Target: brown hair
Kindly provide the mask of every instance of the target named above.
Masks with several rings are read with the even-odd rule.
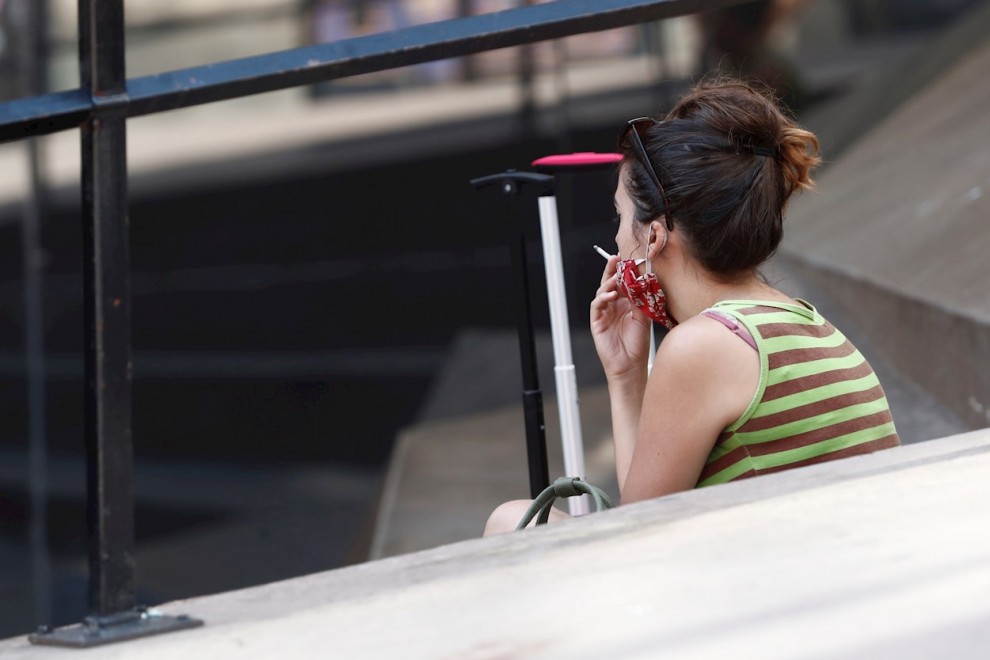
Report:
[[[814,188],[809,172],[820,163],[818,140],[812,133],[797,126],[768,95],[739,80],[712,80],[699,83],[674,106],[664,120],[638,130],[649,158],[665,190],[669,209],[666,215],[686,237],[691,252],[707,270],[727,280],[756,268],[776,251],[782,238],[783,212],[790,195],[797,190]],[[664,199],[626,138],[619,146],[627,174],[625,183],[636,206],[636,220],[644,224],[664,214]]]

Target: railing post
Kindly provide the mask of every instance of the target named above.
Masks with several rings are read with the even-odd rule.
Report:
[[[128,205],[126,151],[126,120],[122,103],[114,107],[113,100],[126,98],[123,0],[79,0],[80,79],[82,88],[91,93],[97,110],[82,126],[82,194],[85,367],[85,433],[87,468],[90,575],[89,604],[92,614],[103,616],[135,607],[133,468],[131,421],[131,379]]]
[[[28,638],[35,643],[64,646],[87,647],[201,625],[199,621],[184,616],[170,617],[137,608],[134,551],[134,478],[131,417],[131,371],[130,266],[126,147],[126,91],[123,0],[79,0],[79,51],[81,88],[92,97],[94,110],[81,127],[85,385],[85,441],[87,457],[87,518],[89,529],[89,614],[83,623],[56,630],[44,628]]]

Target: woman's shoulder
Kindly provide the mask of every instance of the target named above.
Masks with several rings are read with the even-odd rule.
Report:
[[[709,364],[722,365],[728,357],[749,358],[757,354],[752,347],[735,334],[720,321],[705,314],[700,314],[679,324],[669,331],[661,343],[658,358],[669,357],[676,362],[685,362],[692,365]]]
[[[759,386],[761,375],[761,364],[759,352],[717,321],[704,315],[697,315],[674,327],[661,342],[653,372],[659,372],[694,402],[692,406],[704,404],[707,414],[718,420],[723,428],[739,418],[749,405]]]

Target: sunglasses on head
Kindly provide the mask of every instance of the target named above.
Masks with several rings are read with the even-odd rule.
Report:
[[[647,153],[643,142],[639,134],[640,127],[651,127],[658,123],[656,119],[649,117],[642,117],[629,120],[620,135],[619,144],[624,144],[628,138],[633,150],[640,162],[645,168],[652,181],[660,193],[663,204],[663,209],[668,230],[673,230],[673,223],[670,211],[670,207],[664,187]]]

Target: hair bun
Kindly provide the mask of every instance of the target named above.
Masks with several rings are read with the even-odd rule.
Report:
[[[713,78],[701,82],[670,111],[669,118],[690,118],[705,125],[711,130],[726,136],[731,143],[758,156],[774,156],[781,168],[787,197],[798,189],[810,189],[815,187],[810,172],[821,163],[818,140],[812,133],[798,126],[780,110],[770,91],[739,80]]]
[[[795,125],[788,121],[788,125],[781,127],[778,138],[778,152],[788,194],[792,193],[798,189],[811,189],[815,186],[811,176],[811,170],[820,165],[821,161],[819,154],[820,145],[818,139],[810,132]]]

